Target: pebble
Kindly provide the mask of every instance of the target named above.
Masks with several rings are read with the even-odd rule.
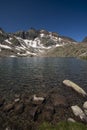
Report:
[[[77,122],[72,118],[68,118],[68,121],[71,122]]]

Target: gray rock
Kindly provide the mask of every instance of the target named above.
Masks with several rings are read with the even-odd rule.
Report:
[[[35,95],[33,95],[33,101],[44,101],[44,97],[39,97]]]
[[[20,100],[20,98],[17,98],[13,101],[15,102],[19,102]]]
[[[68,121],[71,122],[77,122],[72,118],[68,118]]]
[[[87,117],[87,109],[84,109],[84,112]]]
[[[45,99],[44,97],[39,97],[35,95],[33,95],[32,102],[32,104],[37,105],[39,105],[43,103]]]
[[[85,114],[79,106],[75,105],[76,106],[71,106],[71,108],[73,112],[74,115],[80,117],[80,118],[83,122],[84,120],[87,121],[87,118]]]
[[[65,85],[72,88],[77,92],[80,94],[84,95],[82,96],[87,96],[87,93],[79,86],[73,82],[69,80],[64,80],[63,83]]]
[[[87,109],[87,100],[85,103],[84,101],[83,108],[86,109]]]

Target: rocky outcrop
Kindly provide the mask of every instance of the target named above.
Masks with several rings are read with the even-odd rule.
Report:
[[[5,126],[5,127],[13,130],[18,129],[22,129],[24,130],[25,124],[27,128],[31,129],[36,126],[37,126],[41,123],[46,121],[54,124],[58,123],[60,121],[80,122],[87,123],[87,99],[79,95],[78,97],[76,92],[74,98],[75,98],[74,101],[71,100],[72,96],[71,98],[67,97],[61,93],[60,95],[59,91],[54,90],[52,91],[51,89],[51,91],[47,93],[27,94],[19,95],[21,94],[15,94],[13,99],[10,101],[6,101],[6,99],[4,100],[5,99],[1,97],[0,100],[1,105],[0,106],[0,121],[4,123],[0,124],[1,127]],[[72,90],[67,88],[67,92],[68,90],[72,92],[72,95],[70,95],[71,97],[74,93],[74,91],[71,91]],[[76,100],[80,100],[80,97],[82,102],[81,103],[77,102],[76,101]]]

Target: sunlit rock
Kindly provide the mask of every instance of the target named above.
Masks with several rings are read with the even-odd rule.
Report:
[[[80,94],[84,95],[82,96],[87,96],[87,93],[79,86],[73,82],[69,80],[64,80],[63,83],[65,85],[72,88],[77,92]]]
[[[19,102],[20,100],[20,98],[17,98],[13,101],[15,102]]]
[[[75,105],[76,106],[71,106],[71,108],[73,112],[74,115],[80,117],[80,119],[84,121],[84,120],[87,121],[87,117],[86,116],[82,110],[79,106]]]
[[[83,108],[86,109],[87,109],[87,100],[85,103],[84,101]]]
[[[44,98],[42,97],[38,97],[35,95],[33,95],[33,101],[44,101]]]
[[[77,122],[72,118],[68,118],[68,121],[71,122]]]

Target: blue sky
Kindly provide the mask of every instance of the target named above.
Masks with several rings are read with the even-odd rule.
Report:
[[[87,37],[87,0],[19,0],[0,0],[0,27],[4,29],[7,32],[15,32],[19,30],[27,30],[33,27],[37,29],[45,29],[49,31],[58,32],[59,34],[71,37],[78,41],[81,41],[86,35]]]

